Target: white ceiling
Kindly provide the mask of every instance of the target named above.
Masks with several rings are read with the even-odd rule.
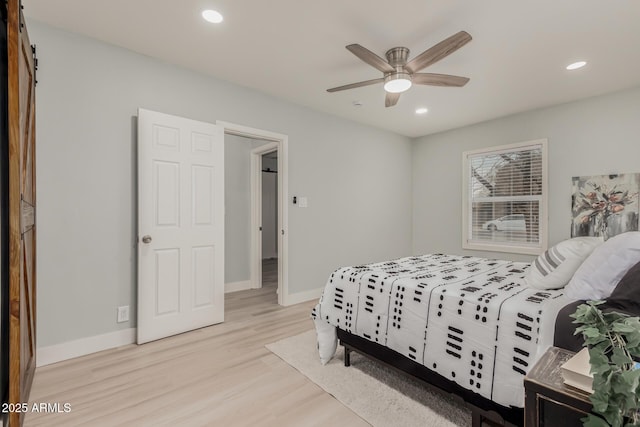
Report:
[[[540,0],[532,1],[496,0],[398,0],[385,2],[377,0],[108,0],[23,0],[27,17],[95,38],[276,96],[304,106],[412,137],[420,136],[515,113],[640,85],[640,0]],[[344,48],[349,44],[357,42],[383,57],[387,49],[406,45],[411,51],[410,58],[460,30],[469,32],[474,40],[453,54],[423,71],[468,76],[471,81],[463,88],[415,86],[402,96],[397,106],[385,109],[383,86],[377,85],[329,94],[326,88],[381,77],[381,73],[361,61]],[[206,8],[218,9],[226,18],[221,25],[207,24],[199,15]],[[570,73],[563,67],[577,60],[589,61],[585,68]],[[429,108],[429,114],[417,116],[414,112],[420,105]],[[352,101],[361,101],[363,105],[355,108]]]

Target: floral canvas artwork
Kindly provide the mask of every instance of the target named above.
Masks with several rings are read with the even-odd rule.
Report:
[[[622,232],[638,230],[640,174],[624,174],[581,177],[573,177],[572,200],[572,218],[571,237],[586,236],[603,237],[605,240]]]

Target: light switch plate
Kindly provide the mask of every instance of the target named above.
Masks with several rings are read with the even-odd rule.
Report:
[[[307,197],[299,197],[298,201],[300,209],[301,208],[307,208],[308,206],[308,201]]]

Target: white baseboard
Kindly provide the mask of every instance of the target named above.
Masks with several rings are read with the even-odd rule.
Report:
[[[96,336],[80,339],[37,349],[37,367],[45,366],[51,364],[78,357],[101,351],[125,345],[131,344],[136,342],[136,328],[129,328]]]
[[[135,343],[136,341],[136,328],[130,328],[95,336],[89,337],[37,349],[37,367],[43,366],[113,348]],[[318,288],[312,290],[290,294],[285,297],[284,305],[288,306],[312,300],[319,299],[324,288]],[[244,281],[225,284],[225,292],[232,292],[242,290],[251,289],[251,281]]]
[[[235,292],[245,290],[252,289],[252,283],[249,279],[245,281],[241,281],[228,283],[225,284],[225,293]]]
[[[292,294],[286,295],[285,296],[283,303],[284,306],[288,306],[293,305],[304,302],[314,300],[318,300],[322,294],[324,287],[308,291],[300,292]]]

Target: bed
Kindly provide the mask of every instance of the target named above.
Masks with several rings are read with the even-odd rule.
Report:
[[[321,362],[326,363],[334,355],[338,340],[345,348],[345,364],[349,366],[350,352],[355,350],[458,396],[471,405],[474,426],[479,426],[484,418],[505,425],[522,423],[524,396],[523,378],[550,345],[565,347],[558,337],[568,341],[574,330],[570,316],[580,300],[608,298],[615,308],[640,309],[640,232],[626,232],[603,242],[601,238],[581,237],[560,242],[530,263],[443,254],[430,254],[365,265],[340,268],[331,274],[319,302],[312,312],[316,327]]]

